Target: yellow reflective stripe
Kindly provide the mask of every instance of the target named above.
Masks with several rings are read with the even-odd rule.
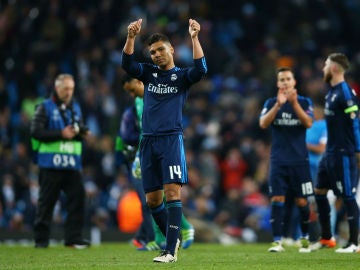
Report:
[[[345,113],[350,113],[351,112],[358,111],[358,106],[356,105],[352,105],[354,106],[349,107],[344,110]]]

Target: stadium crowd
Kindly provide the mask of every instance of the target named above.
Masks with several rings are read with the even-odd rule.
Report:
[[[122,89],[121,78],[125,74],[120,66],[122,49],[126,36],[126,27],[130,21],[141,18],[146,26],[140,37],[143,42],[151,32],[164,32],[174,41],[176,62],[186,65],[192,63],[192,54],[189,37],[186,31],[189,17],[201,21],[202,29],[200,35],[209,69],[207,78],[193,87],[185,111],[184,123],[189,179],[190,184],[183,188],[184,212],[189,218],[214,223],[231,236],[240,236],[242,229],[270,230],[267,179],[270,145],[270,133],[259,128],[258,119],[263,101],[276,92],[275,75],[276,66],[288,66],[295,69],[299,93],[322,103],[324,85],[321,72],[323,60],[330,51],[342,51],[350,57],[353,66],[348,78],[354,89],[360,93],[360,55],[358,30],[360,26],[360,2],[355,0],[334,1],[311,0],[269,1],[264,0],[248,1],[172,1],[170,6],[166,0],[89,0],[9,1],[0,3],[0,206],[0,227],[13,230],[32,230],[38,191],[37,168],[32,162],[29,132],[29,121],[33,116],[35,104],[51,93],[55,76],[60,73],[72,73],[76,79],[76,98],[80,102],[87,125],[93,135],[85,144],[83,171],[87,197],[87,227],[95,225],[104,230],[117,227],[116,211],[119,200],[130,188],[125,171],[114,166],[114,143],[122,111],[132,102],[131,97]],[[63,201],[59,201],[54,213],[54,222],[62,225],[65,215],[62,207]],[[146,60],[149,56],[143,53],[136,58]],[[137,48],[137,52],[144,52],[143,48]],[[139,41],[136,46],[145,46]]]

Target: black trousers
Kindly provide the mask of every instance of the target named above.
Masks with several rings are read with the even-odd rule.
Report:
[[[64,236],[65,244],[70,244],[75,243],[79,240],[82,240],[82,232],[84,220],[85,200],[85,192],[80,171],[76,170],[60,170],[40,168],[39,175],[39,186],[40,186],[37,210],[34,225],[34,236],[36,244],[48,245],[49,242],[50,230],[53,214],[54,207],[59,197],[61,191],[63,191],[66,196],[66,206],[65,204],[67,215],[64,230]]]

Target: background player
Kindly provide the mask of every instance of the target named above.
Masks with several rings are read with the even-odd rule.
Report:
[[[296,82],[292,69],[284,67],[277,70],[277,84],[278,90],[277,97],[269,98],[265,103],[261,113],[259,123],[261,128],[266,128],[271,127],[272,135],[272,144],[270,162],[269,189],[271,200],[271,219],[274,241],[268,251],[273,252],[279,252],[284,251],[281,241],[281,237],[283,233],[284,212],[285,198],[286,194],[293,194],[295,198],[295,203],[298,207],[300,214],[301,240],[300,238],[301,245],[300,252],[310,252],[308,236],[309,206],[306,197],[313,194],[313,187],[311,179],[308,157],[308,153],[305,141],[306,129],[311,127],[313,115],[312,108],[312,101],[308,98],[298,95],[295,88]]]
[[[350,65],[348,58],[344,54],[338,53],[332,53],[327,58],[323,67],[324,81],[329,84],[329,88],[325,98],[325,116],[328,134],[328,139],[325,153],[319,165],[318,172],[317,183],[315,187],[316,200],[318,207],[319,219],[321,227],[321,236],[320,243],[311,247],[315,249],[325,246],[326,247],[336,247],[336,242],[331,233],[330,216],[330,206],[327,197],[328,190],[332,189],[335,195],[342,198],[346,209],[349,228],[349,236],[348,243],[343,247],[335,250],[339,253],[352,253],[358,251],[359,213],[359,209],[355,198],[358,182],[358,173],[360,145],[359,116],[358,98],[355,93],[345,81],[345,72],[349,69]]]

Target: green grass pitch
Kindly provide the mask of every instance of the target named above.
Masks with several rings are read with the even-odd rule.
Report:
[[[293,270],[300,269],[324,269],[328,270],[335,269],[360,269],[360,253],[348,254],[336,254],[333,249],[324,249],[311,253],[303,254],[298,252],[297,248],[287,247],[284,253],[270,253],[266,251],[270,244],[240,244],[228,246],[217,244],[195,243],[188,249],[179,251],[178,262],[170,264],[158,264],[152,262],[152,258],[159,253],[154,251],[150,252],[138,251],[127,243],[104,243],[99,246],[95,246],[85,250],[77,250],[66,248],[61,245],[53,246],[47,249],[36,249],[31,246],[26,247],[19,245],[9,246],[0,244],[0,269],[75,269],[132,269],[190,269],[213,270],[248,269],[252,270],[259,269],[276,270],[289,269]]]

